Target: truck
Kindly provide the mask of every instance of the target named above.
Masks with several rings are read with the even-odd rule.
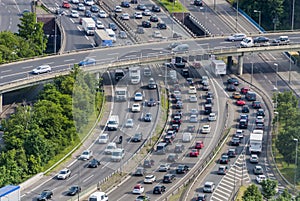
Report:
[[[115,100],[118,101],[126,101],[127,97],[127,87],[116,87],[115,92]]]
[[[5,186],[1,188],[0,189],[0,201],[8,200],[13,201],[19,201],[21,200],[20,191],[20,186],[10,185],[6,185],[8,186]]]
[[[111,29],[105,29],[105,30],[110,38],[111,38],[113,42],[116,42],[116,36],[115,32]]]
[[[110,36],[109,36],[105,30],[95,30],[94,39],[95,42],[97,46],[108,47],[112,46],[113,45],[113,41]]]
[[[88,201],[108,201],[108,196],[103,192],[95,192],[93,193],[89,196]]]
[[[251,134],[250,135],[249,152],[252,153],[261,153],[262,149],[263,137],[263,131],[261,130],[253,130]]]
[[[96,27],[95,25],[95,21],[91,18],[82,18],[82,26],[87,35],[94,35]]]
[[[139,67],[133,67],[129,68],[129,73],[131,81],[132,84],[136,84],[140,83],[141,78],[140,69]]]
[[[124,71],[121,69],[116,69],[115,72],[115,80],[118,81],[124,77],[125,75]]]
[[[111,160],[115,162],[118,162],[122,160],[125,154],[124,149],[120,148],[117,148],[112,151]]]
[[[226,65],[224,61],[220,60],[212,60],[212,65],[213,71],[215,75],[225,75],[226,73]]]
[[[108,121],[107,126],[108,130],[117,130],[119,125],[119,116],[117,115],[111,115]]]

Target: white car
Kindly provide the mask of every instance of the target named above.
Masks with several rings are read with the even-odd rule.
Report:
[[[192,123],[197,123],[198,122],[198,118],[197,115],[190,115],[190,117],[189,122]]]
[[[136,92],[134,98],[135,101],[142,101],[143,99],[143,94],[140,92]]]
[[[142,19],[142,12],[135,12],[134,16],[136,20],[137,19]]]
[[[84,0],[84,3],[89,6],[94,5],[94,1],[92,0]]]
[[[87,150],[83,151],[80,157],[80,159],[85,160],[90,160],[88,159],[92,158],[92,151],[90,150]]]
[[[99,17],[102,18],[107,18],[108,16],[106,12],[102,10],[100,10],[99,13]]]
[[[104,29],[105,28],[103,24],[100,20],[97,20],[96,23],[96,27],[99,29]]]
[[[216,114],[214,113],[210,113],[208,117],[208,120],[211,121],[216,121]]]
[[[138,184],[134,186],[132,193],[135,194],[142,194],[144,191],[144,187],[140,184]]]
[[[114,150],[118,147],[117,146],[115,142],[110,142],[107,146],[105,150],[104,151],[105,154],[112,154],[113,150]]]
[[[70,1],[74,4],[78,4],[79,2],[79,0],[72,0]]]
[[[163,37],[160,31],[158,30],[157,30],[153,32],[153,37],[156,38],[162,38]]]
[[[115,9],[116,14],[117,13],[121,13],[122,11],[122,7],[120,6],[116,6]]]
[[[210,125],[203,125],[201,130],[202,131],[200,132],[205,134],[210,133],[211,129]]]
[[[63,179],[64,180],[71,176],[71,170],[70,170],[66,168],[62,170],[58,173],[57,178],[58,179]]]
[[[246,47],[244,48],[249,47],[253,47],[254,46],[254,42],[252,38],[251,37],[247,37],[243,39],[240,44],[241,47]]]
[[[145,10],[141,13],[145,16],[151,16],[152,14],[150,10],[148,9]]]
[[[101,144],[106,144],[107,143],[109,139],[109,135],[106,133],[104,133],[100,135],[99,138],[98,142]]]
[[[86,9],[84,5],[85,4],[79,3],[77,7],[77,10],[81,11],[85,11]]]
[[[134,125],[133,119],[127,119],[126,124],[125,122],[125,127],[130,128],[132,128]]]
[[[134,112],[140,112],[141,111],[141,107],[139,103],[134,103],[132,106],[131,111]]]
[[[250,159],[250,163],[258,163],[259,162],[259,158],[258,155],[254,154],[251,154]]]
[[[38,74],[51,72],[51,67],[48,65],[42,65],[32,70],[33,75],[34,74]]]
[[[266,176],[264,175],[257,175],[256,178],[257,183],[260,184],[265,180],[266,180]]]
[[[241,41],[248,36],[245,35],[247,34],[241,33],[238,33],[234,34],[228,37],[227,40],[230,41]]]
[[[169,170],[170,168],[170,164],[164,163],[166,164],[160,164],[158,171],[159,169],[159,172],[165,172]]]
[[[129,20],[130,18],[129,14],[128,13],[124,13],[121,15],[121,19],[124,20]]]
[[[190,114],[193,115],[198,115],[199,114],[197,109],[196,108],[192,108],[190,111]]]
[[[188,92],[190,94],[196,94],[197,92],[196,87],[194,86],[190,86]]]
[[[79,12],[75,10],[72,10],[71,13],[71,17],[75,18],[79,18]]]
[[[189,101],[192,102],[197,102],[197,96],[195,95],[190,95],[189,97]]]
[[[144,183],[147,184],[151,184],[156,181],[156,176],[154,175],[146,175],[145,180],[144,178]]]

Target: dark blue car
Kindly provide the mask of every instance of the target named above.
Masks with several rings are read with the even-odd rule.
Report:
[[[85,58],[84,60],[80,61],[78,65],[80,66],[95,65],[96,64],[96,60],[92,58]]]

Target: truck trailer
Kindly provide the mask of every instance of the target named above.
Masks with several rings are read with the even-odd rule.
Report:
[[[251,134],[250,133],[250,137],[249,152],[252,153],[261,153],[262,149],[263,137],[263,131],[261,130],[253,130]]]
[[[91,18],[82,18],[82,26],[87,35],[94,35],[96,27],[95,25],[95,21]]]
[[[115,97],[116,101],[126,101],[127,99],[127,87],[116,87],[115,92]]]
[[[215,75],[226,75],[226,65],[224,61],[220,60],[212,60],[212,65],[213,71]]]
[[[0,188],[0,201],[7,201],[5,200],[14,201],[21,201],[20,192],[20,186],[8,185],[7,186],[3,186],[5,187]]]
[[[94,39],[97,46],[108,47],[112,46],[113,45],[113,41],[110,36],[109,36],[105,30],[95,30],[95,32]]]

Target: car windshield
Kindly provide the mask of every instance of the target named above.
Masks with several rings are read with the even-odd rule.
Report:
[[[60,170],[60,174],[66,174],[68,172],[66,170],[62,170],[61,172]]]

